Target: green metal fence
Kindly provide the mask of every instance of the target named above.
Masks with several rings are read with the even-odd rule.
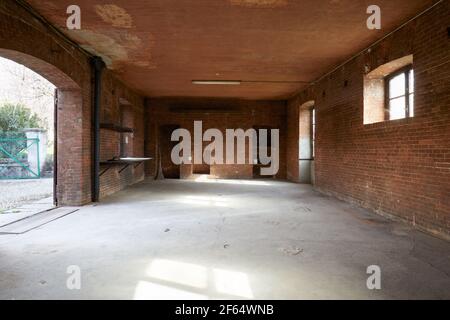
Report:
[[[39,144],[40,143],[39,138],[27,138],[22,134],[2,134],[0,137],[0,179],[37,179],[41,177],[40,151]]]

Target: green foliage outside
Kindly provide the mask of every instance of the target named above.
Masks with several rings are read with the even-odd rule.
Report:
[[[28,108],[24,105],[20,104],[7,103],[3,103],[0,107],[0,133],[2,134],[8,132],[21,132],[25,128],[36,128],[40,127],[41,122],[38,116],[34,113]]]
[[[26,128],[39,128],[41,122],[38,116],[23,104],[3,103],[0,107],[0,139],[3,138],[11,139],[26,138],[26,134],[22,130]],[[8,153],[15,155],[25,148],[27,144],[25,140],[20,140],[18,141],[12,141],[2,142],[1,145]],[[4,152],[0,152],[0,159],[8,158]],[[25,158],[26,153],[22,151],[20,158]]]

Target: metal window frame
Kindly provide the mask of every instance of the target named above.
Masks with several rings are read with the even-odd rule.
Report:
[[[310,133],[311,153],[311,160],[314,160],[315,158],[315,145],[316,119],[316,111],[315,106],[314,106],[310,108]]]
[[[410,74],[413,70],[413,66],[414,65],[410,64],[392,73],[385,77],[385,121],[391,121],[390,116],[391,109],[390,104],[391,100],[397,99],[403,97],[405,100],[405,117],[402,119],[411,117],[410,112],[410,94],[414,94],[414,91],[410,93]],[[401,74],[405,74],[405,94],[391,98],[390,97],[390,81],[394,78]]]
[[[300,158],[299,156],[299,161],[314,161],[315,159],[315,150],[314,150],[316,143],[315,134],[313,133],[317,132],[316,128],[317,120],[317,110],[315,105],[306,110],[309,110],[309,114],[310,134],[309,138],[310,142],[310,146],[311,154],[310,158]]]

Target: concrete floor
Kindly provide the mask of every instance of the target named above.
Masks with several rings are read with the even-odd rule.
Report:
[[[164,298],[199,299],[231,298],[282,299],[336,299],[450,298],[450,243],[429,236],[347,204],[313,191],[310,186],[270,181],[238,181],[234,180],[205,182],[167,180],[163,181],[146,181],[114,195],[95,206],[87,206],[76,212],[22,235],[0,235],[0,299],[51,299],[56,298],[141,299]],[[368,290],[366,285],[368,265],[378,265],[381,269],[381,290]],[[80,266],[81,274],[81,290],[70,290],[65,286],[68,278],[67,268],[72,265]]]
[[[0,213],[0,233],[1,231],[1,227],[34,215],[41,212],[53,209],[54,207],[54,200],[52,195],[51,197],[47,197],[39,200],[33,201],[28,201],[19,205],[19,206],[9,210],[4,211]]]

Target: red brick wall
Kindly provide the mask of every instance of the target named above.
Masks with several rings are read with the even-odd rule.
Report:
[[[354,59],[290,101],[287,113],[297,118],[298,106],[309,100],[315,100],[317,113],[317,138],[315,168],[316,188],[322,191],[359,204],[380,213],[400,217],[425,230],[450,238],[450,41],[447,34],[447,28],[450,24],[450,2],[445,1],[372,48],[371,52],[367,52]],[[415,101],[415,118],[363,125],[363,78],[366,65],[371,70],[390,61],[413,53],[416,86]],[[297,138],[298,126],[296,119],[288,119],[288,145],[296,146],[292,139]],[[297,164],[293,154],[288,153],[287,173],[289,178],[295,177]],[[343,85],[348,80],[348,87]]]
[[[59,90],[58,115],[58,184],[57,189],[59,205],[78,205],[87,203],[91,201],[92,139],[91,107],[92,97],[92,75],[89,61],[90,57],[65,40],[19,5],[13,0],[0,1],[0,56],[11,59],[28,67],[52,82]],[[119,81],[107,69],[103,76],[103,89],[102,104],[105,109],[115,109],[119,98],[124,98],[133,104],[136,115],[134,146],[136,154],[143,154],[144,125],[142,120],[143,110],[143,99],[135,94]],[[115,175],[113,169],[110,177],[105,177],[108,181],[101,181],[102,195],[121,189],[128,184],[143,178],[143,169],[139,168],[121,176]],[[103,155],[114,153],[108,146],[102,146]],[[106,135],[107,145],[114,144],[108,140],[116,138]]]
[[[125,146],[128,157],[144,157],[144,99],[130,91],[109,73],[103,74],[102,84],[101,123],[105,123],[121,125],[121,117],[123,120],[123,126],[133,129],[133,133],[126,133],[129,139],[129,144]],[[103,165],[99,170],[106,172],[100,176],[100,198],[104,197],[123,189],[129,185],[135,183],[144,179],[144,164],[138,166],[130,165],[121,172],[122,166],[114,166],[105,171],[108,167]],[[101,129],[100,134],[100,161],[104,161],[120,156],[120,133],[107,129]]]
[[[203,132],[209,128],[218,128],[225,135],[225,129],[236,129],[240,128],[246,130],[256,126],[267,126],[280,129],[280,168],[276,178],[284,179],[286,175],[285,165],[286,117],[286,107],[284,101],[254,101],[211,99],[179,99],[148,99],[147,104],[147,124],[148,128],[146,149],[147,155],[155,158],[158,139],[158,129],[160,125],[175,124],[190,131],[193,138],[194,121],[199,120],[203,121]],[[253,165],[249,164],[243,165],[211,165],[211,175],[220,178],[253,178]],[[153,176],[156,170],[157,160],[147,163],[147,175]],[[192,173],[192,165],[182,167],[182,176],[187,179]],[[212,112],[204,112],[198,108],[218,109]],[[195,108],[195,112],[190,111],[186,112],[181,111],[190,108]]]
[[[286,165],[287,179],[295,182],[299,182],[299,108],[300,104],[296,99],[295,102],[289,101],[287,107],[287,130],[286,153]]]

